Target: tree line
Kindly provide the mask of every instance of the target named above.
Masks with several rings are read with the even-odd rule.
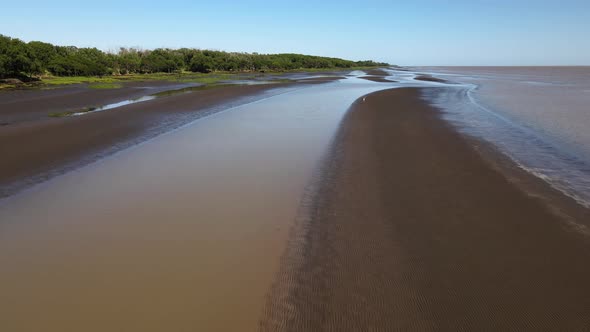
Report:
[[[137,74],[158,73],[162,72],[169,73],[183,71],[200,72],[205,73],[215,71],[278,71],[304,69],[339,68],[348,68],[360,66],[385,66],[389,64],[370,61],[353,61],[336,58],[294,54],[267,54],[228,52],[187,48],[176,49],[160,48],[152,50],[146,50],[134,48],[121,48],[116,52],[104,52],[96,48],[80,48],[73,46],[60,46],[38,41],[33,41],[26,43],[19,39],[0,35],[0,78],[28,78],[50,74],[56,76],[95,76]]]

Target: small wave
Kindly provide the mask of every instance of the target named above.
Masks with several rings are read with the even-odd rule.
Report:
[[[585,161],[569,153],[527,126],[516,122],[509,119],[490,108],[482,105],[474,94],[479,86],[473,85],[465,85],[456,88],[427,90],[424,95],[430,103],[444,111],[444,118],[464,133],[484,140],[493,144],[501,152],[514,161],[517,166],[547,183],[552,187],[566,195],[585,207],[590,208],[590,165]]]

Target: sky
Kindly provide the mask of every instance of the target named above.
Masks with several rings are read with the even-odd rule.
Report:
[[[106,51],[126,47],[140,47],[146,49],[162,47],[177,48],[184,47],[244,52],[273,53],[298,53],[337,57],[355,60],[371,59],[401,65],[590,65],[590,0],[533,1],[529,0],[479,0],[347,1],[318,0],[278,1],[229,1],[225,0],[195,1],[174,0],[144,1],[67,1],[63,0],[41,1],[20,1],[0,0],[0,34],[28,41],[38,40],[60,45],[72,45],[82,47],[96,47]]]

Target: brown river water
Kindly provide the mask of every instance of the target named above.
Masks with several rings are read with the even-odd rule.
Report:
[[[0,203],[0,331],[184,331],[255,330],[290,229],[295,219],[306,188],[343,115],[354,100],[363,95],[392,85],[350,78],[345,81],[306,87],[218,113],[7,198]]]

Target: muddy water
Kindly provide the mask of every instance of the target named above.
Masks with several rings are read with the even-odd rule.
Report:
[[[571,197],[583,206],[590,207],[590,111],[590,67],[432,67],[419,69],[454,82],[461,82],[451,89],[426,91],[424,96],[436,106],[445,110],[445,118],[458,127],[461,131],[490,142],[525,170],[548,183],[556,189]]]
[[[350,82],[311,86],[222,112],[60,177],[0,202],[0,323],[2,331],[138,331],[255,330],[263,305],[306,185],[345,111],[354,100],[364,94],[390,86],[356,79],[358,83]]]

